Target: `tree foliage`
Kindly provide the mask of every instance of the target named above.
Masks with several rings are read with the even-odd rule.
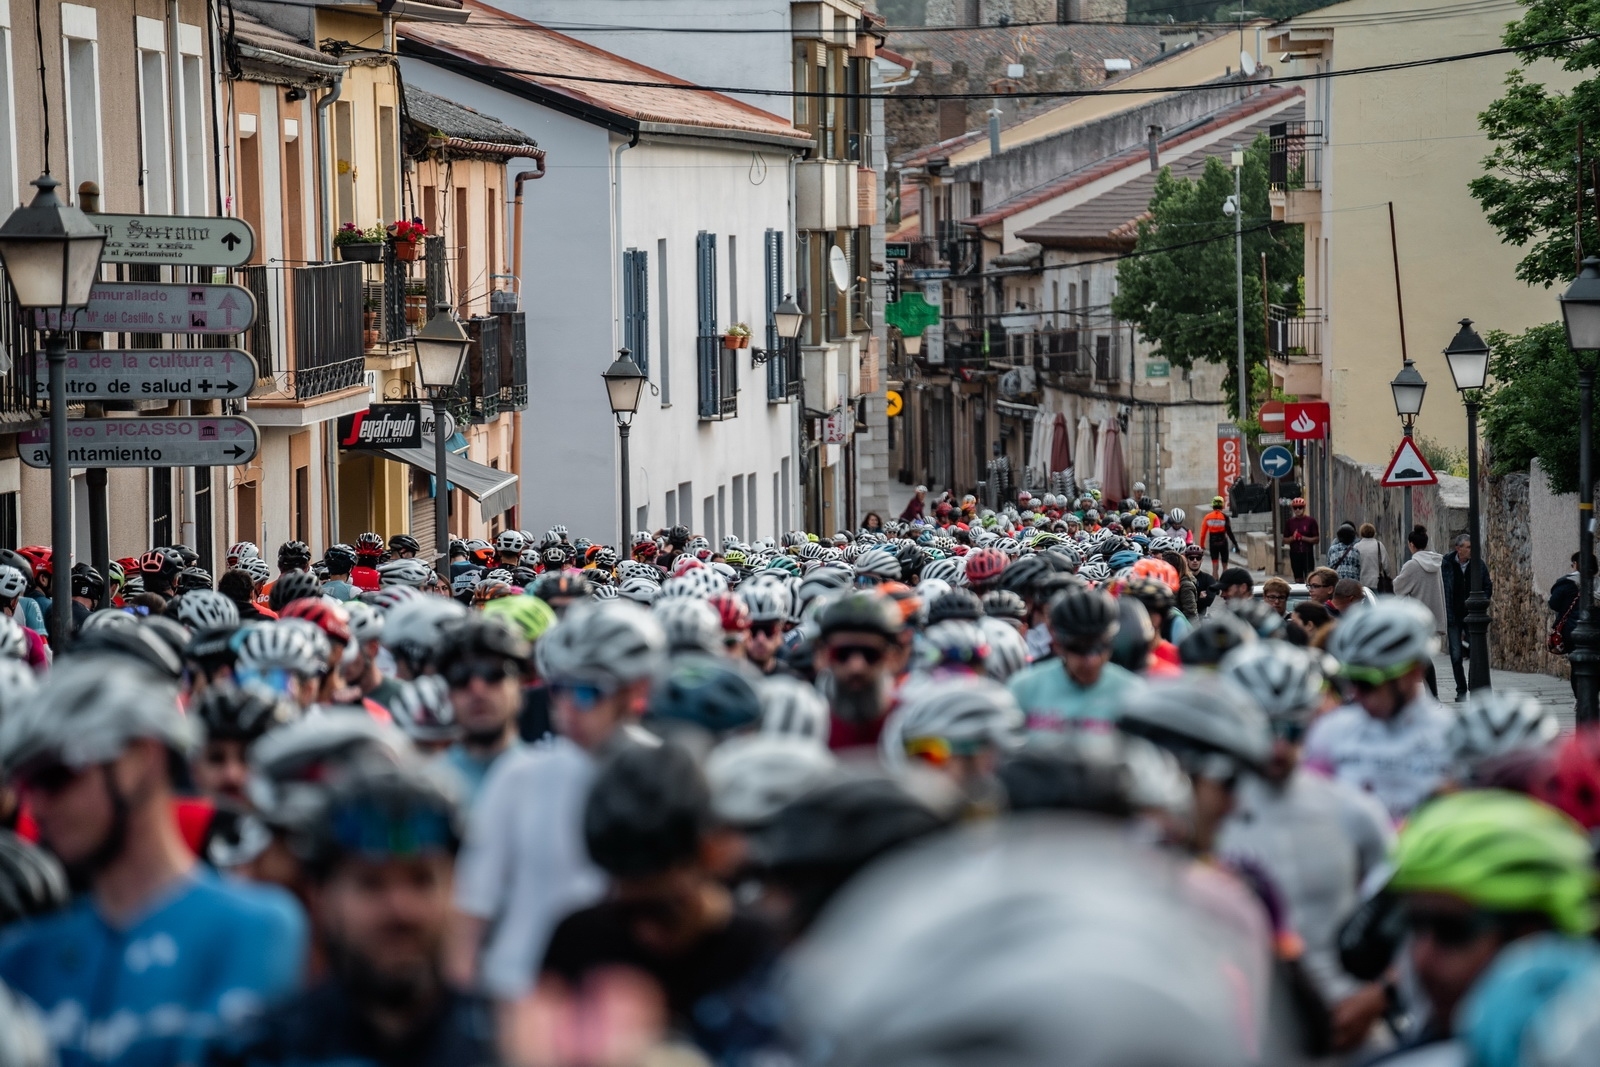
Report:
[[[1222,214],[1223,203],[1235,191],[1232,169],[1220,158],[1210,157],[1197,178],[1178,178],[1166,167],[1158,176],[1148,218],[1141,222],[1134,255],[1119,263],[1117,294],[1111,303],[1114,316],[1134,325],[1160,356],[1185,369],[1199,362],[1223,363],[1229,370],[1225,388],[1231,407],[1237,408],[1237,365],[1234,220]],[[1302,227],[1272,224],[1268,192],[1268,141],[1260,136],[1247,150],[1242,171],[1244,290],[1246,357],[1251,366],[1266,362],[1261,257],[1267,256],[1267,299],[1273,303],[1297,303],[1298,282],[1303,266]]]
[[[1492,350],[1490,371],[1496,383],[1487,393],[1482,411],[1483,433],[1489,445],[1493,473],[1502,474],[1526,469],[1536,456],[1557,493],[1573,492],[1578,486],[1578,357],[1568,349],[1562,324],[1550,323],[1531,328],[1518,336],[1491,331],[1486,339]]]
[[[1586,78],[1568,92],[1557,92],[1530,78],[1526,70],[1516,69],[1507,76],[1505,93],[1480,115],[1480,125],[1495,146],[1484,162],[1486,172],[1468,186],[1505,242],[1529,249],[1518,267],[1518,277],[1526,282],[1548,286],[1574,277],[1577,269],[1575,230],[1579,182],[1586,191],[1580,241],[1587,254],[1600,254],[1600,215],[1594,199],[1600,176],[1600,79]],[[1598,13],[1587,0],[1530,0],[1521,19],[1509,25],[1503,38],[1505,45],[1520,48],[1519,57],[1525,67],[1541,59],[1556,60],[1567,72],[1580,73],[1600,68],[1600,39],[1594,36]],[[1580,128],[1583,132],[1582,173],[1580,180],[1578,160]]]

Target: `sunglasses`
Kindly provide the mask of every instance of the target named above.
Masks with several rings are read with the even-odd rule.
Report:
[[[562,683],[549,686],[553,697],[563,698],[581,712],[591,711],[614,691],[610,688],[591,683]]]
[[[1438,946],[1447,949],[1461,949],[1500,929],[1499,917],[1487,912],[1475,911],[1464,913],[1407,909],[1404,918],[1405,927],[1415,936],[1426,936]]]
[[[18,783],[25,791],[50,795],[58,793],[76,782],[84,774],[84,769],[76,768],[60,763],[49,763],[36,768],[20,771],[17,776]]]
[[[1063,646],[1066,653],[1070,655],[1084,657],[1094,657],[1108,655],[1112,649],[1110,642],[1102,642],[1088,645]]]
[[[1291,744],[1299,744],[1308,730],[1305,725],[1297,722],[1279,720],[1272,723],[1272,733],[1277,738]]]
[[[777,621],[752,623],[750,627],[750,634],[754,636],[771,637],[779,636],[782,631],[782,623]]]
[[[982,748],[982,744],[974,741],[954,742],[946,738],[936,736],[908,739],[904,743],[904,748],[908,756],[934,766],[945,766],[952,758],[975,755]]]
[[[827,648],[827,656],[832,664],[842,665],[859,656],[869,666],[874,666],[881,662],[886,653],[885,649],[873,646],[855,645],[835,645]]]
[[[491,685],[501,683],[510,675],[503,663],[476,662],[453,662],[444,669],[443,675],[450,688],[466,688],[475,677]]]

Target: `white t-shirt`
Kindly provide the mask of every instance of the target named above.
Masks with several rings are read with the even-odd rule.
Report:
[[[570,740],[558,737],[548,742],[507,752],[495,762],[470,812],[467,834],[456,866],[455,904],[463,912],[490,924],[480,956],[479,982],[486,993],[501,999],[513,998],[532,988],[552,929],[567,915],[600,899],[607,886],[606,878],[588,857],[582,830],[583,811],[596,768],[594,758]]]
[[[1452,752],[1447,738],[1454,716],[1424,690],[1395,716],[1387,720],[1375,718],[1357,704],[1345,705],[1319,718],[1307,733],[1302,762],[1308,768],[1321,771],[1377,798],[1397,824],[1444,782],[1452,767]]]

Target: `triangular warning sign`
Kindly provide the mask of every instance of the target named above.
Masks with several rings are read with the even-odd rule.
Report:
[[[1436,484],[1439,479],[1418,450],[1412,438],[1405,436],[1392,458],[1380,482],[1383,487],[1400,487]]]

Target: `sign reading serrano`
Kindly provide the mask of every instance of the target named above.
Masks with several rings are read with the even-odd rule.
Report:
[[[247,397],[256,384],[257,370],[253,357],[240,349],[193,349],[74,350],[68,352],[65,387],[68,398],[144,399],[222,399]],[[43,353],[36,355],[35,394],[41,400],[48,398],[48,367]]]
[[[421,448],[423,427],[420,403],[395,403],[391,404],[374,404],[368,409],[340,417],[337,430],[340,447],[347,449],[396,449]]]
[[[255,457],[259,447],[259,430],[250,419],[234,417],[138,418],[69,420],[67,427],[68,461],[72,467],[202,467],[239,465]],[[49,468],[52,462],[48,426],[22,433],[18,439],[18,453],[24,464],[38,468]]]
[[[111,263],[151,263],[227,267],[240,266],[248,262],[255,248],[255,235],[248,223],[236,218],[162,215],[94,214],[91,220],[107,234],[101,261]]]
[[[86,308],[76,314],[67,328],[85,332],[136,332],[190,334],[236,334],[253,326],[257,309],[254,296],[242,286],[96,282]],[[59,312],[40,310],[35,312],[37,327],[51,330],[59,326]]]

